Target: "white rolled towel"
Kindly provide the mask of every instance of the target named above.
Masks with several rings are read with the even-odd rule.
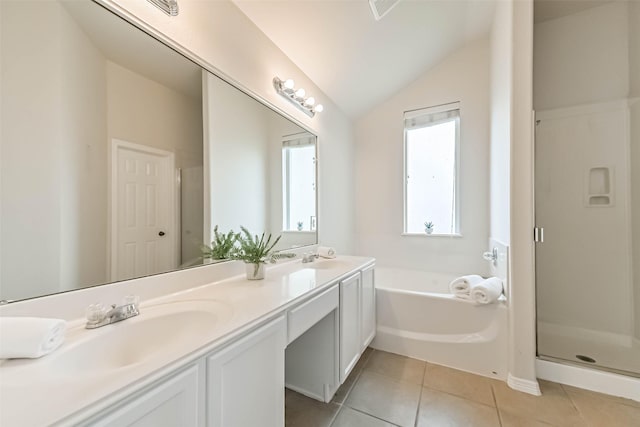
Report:
[[[328,258],[331,259],[336,257],[336,252],[334,248],[330,247],[319,246],[317,250],[317,255],[324,258]]]
[[[0,317],[0,359],[21,358],[38,358],[50,353],[59,347],[63,343],[66,329],[66,322],[60,319],[29,317]]]
[[[470,298],[470,292],[473,285],[480,283],[484,280],[481,276],[477,275],[466,275],[457,278],[450,282],[449,287],[451,293],[458,298],[462,298],[466,299]]]
[[[479,304],[487,304],[494,303],[503,294],[503,283],[501,279],[496,277],[492,277],[472,286],[470,296],[473,301]]]

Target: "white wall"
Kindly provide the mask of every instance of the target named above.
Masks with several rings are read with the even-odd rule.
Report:
[[[510,196],[510,155],[511,133],[511,115],[512,47],[511,26],[512,22],[510,2],[497,2],[491,33],[490,101],[491,121],[490,160],[490,236],[508,245],[510,241],[510,216],[509,212]]]
[[[269,226],[269,149],[268,117],[269,111],[263,106],[217,77],[207,73],[206,91],[208,116],[206,121],[209,128],[208,166],[210,170],[211,226],[219,226],[221,232],[225,233],[232,229],[238,233],[241,225],[253,233],[271,232]]]
[[[571,15],[538,23],[535,27],[534,44],[534,109],[540,111],[549,109],[624,98],[629,94],[628,6],[626,2],[613,2]]]
[[[202,165],[202,101],[199,97],[193,98],[112,62],[106,61],[107,86],[108,140],[117,139],[174,152],[176,168],[183,168]]]
[[[231,80],[310,128],[319,136],[320,161],[327,158],[327,165],[319,164],[319,207],[318,222],[320,242],[334,246],[342,253],[352,252],[354,231],[353,182],[351,171],[354,160],[353,135],[351,123],[344,113],[306,76],[243,14],[229,1],[212,1],[184,0],[180,2],[180,14],[176,17],[168,17],[148,2],[136,0],[101,0],[106,4],[111,5],[132,19],[157,30],[167,39],[191,52],[211,69],[226,77],[231,76]],[[307,117],[275,92],[272,85],[272,78],[277,75],[283,78],[290,77],[325,106],[325,111],[314,118]]]
[[[107,276],[106,234],[107,218],[107,193],[106,172],[107,168],[106,131],[106,87],[105,58],[62,6],[60,14],[65,17],[59,29],[62,40],[60,57],[58,61],[62,68],[60,109],[61,119],[61,145],[59,154],[61,179],[60,185],[61,203],[60,230],[60,287],[67,289],[74,289],[91,284],[106,282]]]
[[[100,146],[106,138],[104,106],[105,89],[104,60],[63,8],[56,2],[2,2],[2,44],[0,51],[2,58],[2,163],[1,167],[2,221],[2,298],[16,299],[73,288],[81,284],[104,281],[106,268],[103,226],[106,218],[100,204],[93,204],[94,185],[104,183],[104,177],[96,173],[105,161]],[[78,120],[86,126],[77,129]],[[22,26],[23,22],[31,22],[31,27]],[[18,49],[15,40],[23,41]]]
[[[2,12],[2,143],[2,210],[0,214],[2,225],[2,298],[17,299],[106,282],[108,278],[107,269],[107,178],[108,140],[114,137],[176,151],[179,166],[202,165],[201,100],[189,98],[108,61],[67,12],[58,2],[6,2],[1,2]],[[151,135],[142,129],[154,129],[156,133]]]
[[[534,245],[532,238],[532,232],[534,224],[533,187],[533,135],[532,116],[533,96],[532,92],[533,76],[533,0],[511,0],[507,2],[498,2],[498,7],[507,7],[511,16],[512,57],[511,108],[511,136],[510,175],[511,179],[510,200],[510,264],[509,323],[509,386],[534,394],[540,394],[535,371],[536,342],[535,337],[535,318]]]
[[[34,7],[27,3],[2,2],[1,44],[2,64],[2,163],[0,171],[2,175],[2,211],[0,217],[2,224],[2,269],[3,299],[17,299],[36,293],[50,293],[52,289],[59,289],[60,197],[59,193],[60,165],[56,160],[61,137],[59,133],[60,111],[56,102],[61,92],[60,84],[51,86],[51,82],[60,82],[62,70],[58,67],[50,67],[60,54],[58,29],[61,10],[57,4],[48,4],[46,8]],[[24,49],[15,49],[10,40],[24,39]],[[40,29],[37,33],[18,24],[25,21],[33,23],[34,28]],[[43,213],[39,221],[32,223],[28,220],[34,212]],[[46,255],[39,257],[38,268],[33,268],[33,258],[37,252]],[[7,285],[18,281],[24,284],[20,289],[12,289]],[[46,80],[42,78],[44,69],[48,69]],[[20,145],[9,141],[22,141]],[[39,122],[39,126],[34,126],[35,121]],[[53,134],[49,129],[57,129]]]
[[[482,258],[482,252],[486,250],[489,232],[489,39],[482,39],[471,43],[449,56],[414,82],[356,122],[356,173],[357,253],[375,256],[380,264],[440,272],[487,273],[488,265]],[[448,103],[460,100],[461,114],[460,171],[460,192],[461,238],[414,236],[402,236],[403,228],[403,111]]]

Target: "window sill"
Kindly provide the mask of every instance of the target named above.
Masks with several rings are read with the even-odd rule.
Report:
[[[305,230],[300,231],[296,230],[282,230],[281,233],[286,234],[316,234],[316,232],[314,229],[313,231]]]
[[[433,237],[444,238],[461,238],[464,236],[461,234],[440,234],[432,233],[434,234],[418,233],[402,233],[401,236],[412,237],[426,237],[430,238]]]

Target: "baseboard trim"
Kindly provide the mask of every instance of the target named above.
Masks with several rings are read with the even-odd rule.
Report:
[[[293,385],[285,383],[285,388],[287,388],[298,393],[315,400],[326,403],[324,397],[314,393],[310,392],[309,391]],[[326,394],[326,389],[325,392]]]
[[[633,377],[592,369],[538,359],[536,359],[536,371],[539,378],[593,391],[640,401],[640,378]]]
[[[541,394],[540,388],[538,382],[535,380],[529,380],[515,377],[510,373],[508,373],[507,382],[510,388],[536,396],[540,396]]]

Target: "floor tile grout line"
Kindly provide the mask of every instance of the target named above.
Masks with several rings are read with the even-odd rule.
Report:
[[[422,375],[420,391],[418,400],[418,404],[416,410],[414,425],[416,427],[418,426],[422,396],[425,387],[424,383],[426,375],[427,366],[427,362],[425,360],[424,362],[423,371]]]
[[[561,389],[565,394],[569,400],[572,406],[576,411],[577,414],[580,419],[587,421],[587,417],[586,416],[578,407],[571,396],[571,394],[566,390],[564,385],[561,383],[557,383],[559,384]]]
[[[420,412],[421,403],[422,399],[422,395],[425,387],[423,386],[421,386],[419,395],[418,404],[416,410],[414,423],[414,427],[418,427],[419,418]]]
[[[381,418],[380,417],[363,411],[357,408],[354,408],[347,405],[347,409],[348,408],[352,410],[376,419],[392,425],[394,426],[398,426],[398,425],[388,420]]]
[[[496,406],[492,406],[489,404],[470,399],[466,397],[458,395],[448,391],[438,389],[431,386],[423,385],[422,388],[426,388],[430,390],[449,395],[457,398],[460,399],[491,408],[493,408],[497,409],[497,403]],[[493,393],[493,388],[492,391]]]
[[[632,403],[624,401],[626,398],[622,397],[599,392],[592,390],[584,389],[566,384],[558,383],[573,402],[570,394],[566,387],[572,387],[580,390],[574,393],[591,393],[595,394],[594,398],[598,399],[602,399],[614,404],[623,405],[631,408],[640,409],[640,407],[638,404],[640,401],[635,401],[632,399],[630,399]]]
[[[498,415],[498,419],[500,427],[504,426],[503,425],[503,422],[501,413],[498,407],[497,400],[496,395],[495,397],[495,392],[493,384],[490,384],[490,387],[494,403],[494,405]]]

